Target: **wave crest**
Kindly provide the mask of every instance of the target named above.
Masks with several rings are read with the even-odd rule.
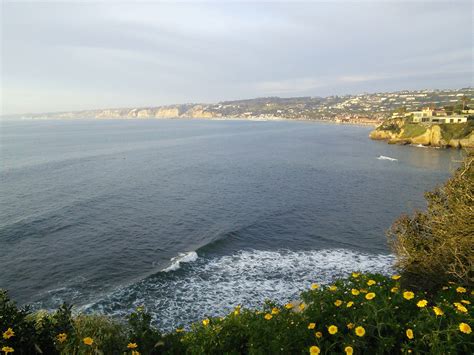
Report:
[[[232,255],[209,258],[202,257],[198,258],[195,252],[186,253],[174,262],[174,266],[186,260],[195,261],[176,272],[161,272],[130,286],[119,289],[92,305],[85,307],[84,311],[97,312],[124,317],[139,305],[143,305],[152,313],[154,323],[164,330],[170,330],[178,326],[199,320],[206,316],[219,316],[231,311],[234,306],[255,307],[261,306],[266,298],[282,303],[293,300],[314,281],[325,285],[336,278],[346,276],[353,271],[381,273],[392,273],[391,265],[394,259],[392,255],[362,253],[343,249],[329,249],[312,251],[264,251],[258,250],[240,251]]]

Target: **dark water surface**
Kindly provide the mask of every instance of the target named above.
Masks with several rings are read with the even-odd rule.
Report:
[[[387,272],[393,259],[387,247],[384,232],[399,214],[424,207],[423,192],[443,182],[452,172],[460,153],[456,151],[396,146],[368,140],[370,128],[302,122],[193,121],[182,120],[115,121],[86,120],[82,121],[1,122],[0,250],[0,287],[9,289],[13,297],[21,303],[34,303],[36,307],[51,308],[63,301],[73,302],[84,310],[120,315],[143,303],[154,313],[156,322],[166,329],[212,314],[220,314],[235,305],[255,306],[267,297],[284,302],[293,298],[313,281],[325,282],[355,269]],[[378,159],[381,155],[399,160]]]

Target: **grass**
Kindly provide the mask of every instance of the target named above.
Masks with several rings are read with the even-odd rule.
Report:
[[[419,136],[425,133],[426,131],[426,127],[420,124],[406,123],[403,127],[403,131],[402,138],[411,138]]]

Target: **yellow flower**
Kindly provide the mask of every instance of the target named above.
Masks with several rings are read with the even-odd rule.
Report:
[[[3,334],[3,338],[6,339],[8,339],[14,336],[15,334],[15,333],[12,328],[8,328]]]
[[[398,288],[397,287],[393,287],[392,289],[391,287],[391,292],[394,293],[398,292]]]
[[[329,287],[329,290],[334,292],[335,291],[337,290],[337,286],[333,285]]]
[[[348,323],[347,326],[348,329],[353,329],[354,328],[354,324],[352,323]]]
[[[137,351],[133,350],[131,353],[131,355],[139,355],[141,354]]]
[[[266,320],[270,320],[274,317],[270,314],[268,313],[267,314],[266,313],[264,317]]]
[[[462,303],[470,305],[472,303],[470,301],[466,300],[461,300]]]
[[[127,346],[128,349],[135,349],[139,346],[135,343],[129,343]]]
[[[403,297],[408,300],[410,300],[414,298],[414,293],[410,291],[406,291],[403,293]]]
[[[338,331],[338,330],[337,326],[333,325],[332,325],[328,327],[328,330],[329,334],[333,335],[337,333]]]
[[[342,305],[343,301],[338,299],[338,300],[335,301],[334,304],[337,308],[338,307]]]
[[[57,340],[61,343],[65,342],[67,338],[67,334],[65,333],[62,333],[58,334],[56,338],[57,338]]]
[[[456,302],[454,304],[456,307],[458,311],[465,313],[467,313],[468,310],[467,309],[463,304]]]
[[[344,350],[346,355],[353,355],[353,348],[350,346],[346,346]]]
[[[6,354],[15,352],[13,351],[15,350],[11,347],[6,346],[2,347],[2,351]]]
[[[393,275],[392,278],[394,280],[398,280],[402,277],[399,275]]]
[[[178,333],[184,332],[184,328],[177,328],[176,331]]]
[[[320,348],[317,346],[311,346],[309,350],[310,354],[320,354]]]
[[[91,346],[94,342],[94,340],[90,337],[86,337],[83,339],[83,343],[86,345]]]
[[[457,287],[456,290],[458,293],[465,293],[467,291],[466,288],[462,287]]]
[[[422,308],[426,307],[426,306],[428,303],[428,301],[424,299],[422,300],[421,300],[417,302],[417,306],[420,308]]]
[[[353,272],[352,275],[353,278],[358,278],[360,275],[360,273],[357,273]]]
[[[309,329],[314,329],[316,325],[315,323],[309,323],[308,328]]]
[[[139,305],[136,309],[137,312],[143,312],[144,311],[144,307],[142,304],[140,307]]]
[[[362,293],[366,293],[369,291],[365,289],[360,289],[360,292]]]
[[[364,328],[361,326],[359,326],[355,328],[355,332],[357,336],[362,337],[364,336],[366,332]]]
[[[289,303],[285,305],[285,308],[288,309],[292,309],[293,308],[293,304]]]
[[[436,316],[440,316],[444,314],[444,312],[439,307],[435,306],[434,305],[433,310]]]
[[[356,289],[352,289],[351,291],[352,295],[355,295],[356,296],[360,294],[360,291]]]
[[[346,306],[348,308],[352,307],[354,303],[353,301],[349,301]]]
[[[272,309],[271,314],[274,314],[275,315],[279,313],[279,309],[275,307],[273,308]]]
[[[406,331],[406,335],[408,339],[413,339],[414,337],[414,335],[412,329],[407,329]]]
[[[319,288],[319,285],[317,283],[313,283],[311,286],[311,289],[314,290]]]
[[[207,319],[202,320],[203,327],[204,326],[208,326],[210,322],[210,320],[206,318]]]
[[[472,332],[471,328],[468,324],[464,323],[460,323],[459,326],[459,330],[464,333],[466,334],[470,334]]]
[[[234,310],[234,315],[236,316],[240,314],[241,306],[239,305],[235,307]]]
[[[367,300],[371,300],[376,297],[375,293],[371,292],[372,293],[367,293],[365,297]]]
[[[368,280],[367,283],[368,286],[371,286],[376,284],[376,281],[371,279],[372,280]]]
[[[319,331],[315,333],[315,335],[317,338],[321,338],[323,336],[322,332]]]
[[[305,308],[307,306],[303,303],[302,302],[299,306],[299,308],[302,312]]]

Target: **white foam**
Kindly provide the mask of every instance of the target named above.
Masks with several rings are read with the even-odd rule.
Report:
[[[380,160],[396,161],[398,161],[398,159],[389,157],[387,156],[380,155],[377,159]]]
[[[339,277],[344,277],[355,271],[382,273],[392,273],[391,265],[394,259],[392,255],[362,253],[343,249],[330,249],[328,250],[302,251],[281,250],[277,251],[241,251],[231,255],[211,258],[191,257],[195,262],[176,272],[168,272],[155,275],[130,286],[115,291],[104,299],[89,307],[86,311],[98,312],[124,317],[139,305],[143,305],[152,313],[154,321],[161,329],[166,330],[201,319],[206,316],[219,316],[225,314],[238,304],[248,307],[259,307],[267,298],[282,303],[296,299],[303,290],[308,289],[312,282],[326,284]]]
[[[171,265],[164,269],[165,270],[162,271],[167,272],[179,269],[181,263],[187,263],[196,261],[198,258],[198,254],[193,251],[185,253],[181,253],[177,256],[171,259]]]

